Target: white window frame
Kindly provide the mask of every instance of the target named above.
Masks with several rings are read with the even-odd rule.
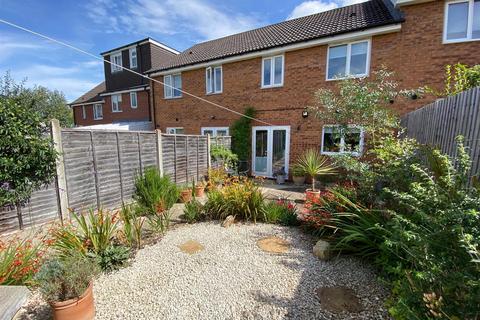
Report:
[[[261,73],[261,88],[267,88],[282,87],[284,84],[285,59],[284,54],[283,53],[279,55],[264,57],[262,58]],[[279,84],[274,84],[274,78],[275,72],[274,67],[275,63],[274,62],[276,57],[281,57],[282,59],[281,83]],[[270,84],[265,86],[264,81],[264,64],[267,59],[271,60]]]
[[[205,131],[213,131],[213,135],[211,136],[215,137],[217,136],[217,132],[220,131],[226,131],[227,137],[229,134],[229,127],[202,127],[201,130],[201,135],[205,135]]]
[[[130,102],[131,108],[136,109],[138,106],[138,97],[137,92],[130,92]],[[133,103],[135,100],[135,104]],[[134,100],[133,98],[134,96]]]
[[[123,70],[122,65],[123,67],[122,58],[122,52],[118,52],[116,53],[112,53],[110,56],[111,68],[111,72],[113,73],[120,72]],[[117,62],[115,62],[115,58],[118,57],[119,57],[119,61]]]
[[[326,81],[332,81],[343,80],[349,78],[359,78],[368,77],[370,71],[371,49],[371,38],[367,38],[369,39],[364,39],[356,41],[338,43],[330,44],[327,49],[327,55],[326,68],[325,73]],[[342,77],[329,78],[328,76],[329,70],[329,66],[330,48],[340,46],[347,45],[346,69],[345,70],[346,76]],[[363,42],[367,42],[367,53],[366,70],[366,74],[352,75],[350,73],[351,53],[351,49],[352,45],[357,43],[361,43]]]
[[[474,10],[474,0],[455,0],[451,1],[445,1],[444,18],[443,41],[444,44],[453,43],[465,42],[476,41],[480,41],[480,38],[474,39],[472,38],[473,32]],[[467,26],[467,37],[459,39],[447,39],[448,15],[448,9],[450,4],[461,3],[465,3],[463,2],[468,2],[469,6]]]
[[[111,96],[112,112],[115,113],[122,112],[121,108],[122,96],[121,94],[115,94]],[[117,98],[114,98],[115,97]]]
[[[324,151],[324,141],[325,129],[328,128],[337,127],[341,127],[341,125],[323,125],[322,129],[321,146],[321,154],[327,155],[331,155],[350,154],[354,156],[359,156],[363,153],[364,143],[364,131],[363,127],[356,125],[350,125],[346,126],[349,128],[353,128],[360,129],[360,133],[359,152],[351,151],[345,151],[345,143],[343,134],[340,138],[340,151],[338,152]]]
[[[167,99],[173,99],[182,98],[182,92],[180,91],[180,95],[178,96],[174,96],[174,93],[175,89],[179,90],[183,90],[181,86],[180,88],[175,88],[173,78],[174,80],[174,76],[180,76],[180,85],[182,86],[182,80],[181,73],[175,73],[177,74],[173,74],[165,75],[163,79],[164,83],[164,98]],[[167,86],[167,79],[169,79],[170,86]],[[171,91],[169,95],[168,93],[169,89]]]
[[[206,86],[206,94],[219,94],[223,92],[223,70],[222,66],[212,66],[206,68],[205,80]],[[220,69],[220,88],[216,88],[216,70]],[[209,73],[210,75],[210,81],[211,83],[209,85]]]
[[[138,58],[137,51],[136,47],[129,49],[129,58],[130,68],[135,69],[138,67]],[[133,60],[133,53],[135,53],[135,60]],[[135,61],[135,64],[132,62]]]
[[[86,110],[85,105],[82,105],[82,119],[85,120],[86,118]]]
[[[167,127],[166,129],[166,133],[169,134],[185,134],[183,133],[177,133],[177,130],[184,130],[184,127]],[[171,132],[172,131],[174,132]]]
[[[94,120],[102,120],[103,118],[103,105],[101,104],[93,104],[93,116]],[[101,111],[101,115],[99,118],[97,115],[97,108],[99,107]]]

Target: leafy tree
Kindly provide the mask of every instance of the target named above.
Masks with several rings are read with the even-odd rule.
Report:
[[[445,68],[445,87],[443,92],[437,92],[429,87],[429,91],[439,96],[451,96],[480,85],[480,65],[477,65],[470,67],[464,64],[458,63],[454,65],[447,65]]]
[[[250,142],[251,142],[250,136],[251,130],[251,124],[252,120],[250,118],[256,116],[255,115],[255,109],[252,107],[247,107],[244,114],[249,117],[242,117],[234,122],[231,127],[230,130],[232,138],[232,149],[233,153],[237,155],[239,160],[245,161],[249,159],[250,152],[251,146]]]
[[[71,109],[67,105],[67,103],[63,93],[57,90],[52,91],[42,86],[36,86],[33,88],[25,88],[26,79],[17,84],[8,71],[0,81],[0,95],[14,99],[20,104],[29,108],[32,112],[36,112],[39,114],[40,118],[45,124],[49,123],[51,119],[58,119],[62,127],[73,127],[73,114]]]
[[[20,225],[22,229],[21,204],[28,199],[33,191],[41,186],[49,183],[54,178],[56,153],[48,136],[45,131],[45,126],[38,112],[33,112],[29,106],[23,105],[16,99],[0,96],[0,206],[11,204],[16,204]]]

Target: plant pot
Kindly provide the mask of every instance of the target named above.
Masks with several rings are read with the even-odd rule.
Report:
[[[285,175],[277,175],[276,178],[276,183],[279,184],[284,184],[285,182]]]
[[[305,176],[292,176],[293,181],[295,185],[300,186],[305,184],[305,178],[306,180]]]
[[[93,282],[91,282],[89,286],[83,294],[79,297],[74,299],[70,299],[66,301],[58,302],[51,302],[50,304],[53,310],[53,315],[55,320],[89,320],[94,319],[95,315],[95,310],[93,294]]]
[[[196,186],[195,189],[195,197],[203,197],[204,195],[205,187],[203,186]]]
[[[192,190],[190,189],[186,189],[181,191],[180,198],[181,202],[185,203],[191,201],[192,197]]]
[[[321,194],[320,190],[315,190],[315,191],[311,189],[308,189],[305,191],[306,195],[306,201],[313,201],[317,199],[320,199],[320,194]]]

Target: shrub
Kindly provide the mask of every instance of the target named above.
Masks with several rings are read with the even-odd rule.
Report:
[[[245,161],[250,158],[251,142],[251,127],[252,119],[255,115],[256,111],[253,107],[247,107],[244,113],[246,117],[242,116],[231,125],[230,131],[232,138],[232,152],[237,155],[239,160]]]
[[[35,243],[31,240],[20,240],[16,238],[6,242],[0,241],[0,285],[26,285],[30,284],[33,277],[38,270],[42,262],[46,247],[42,241]]]
[[[164,210],[151,215],[147,215],[148,223],[148,224],[153,231],[157,233],[163,233],[169,228],[171,217],[172,214],[170,210]]]
[[[297,165],[307,174],[312,178],[312,190],[315,191],[315,180],[317,176],[324,175],[335,174],[335,168],[329,164],[329,161],[327,157],[321,155],[317,150],[313,149],[308,149],[301,155],[297,161]]]
[[[238,156],[235,154],[229,149],[222,145],[213,145],[210,152],[212,157],[214,161],[218,161],[222,163],[224,167],[229,168],[234,168],[236,165],[238,161]]]
[[[276,223],[287,226],[294,226],[298,224],[297,211],[295,204],[287,200],[278,200],[274,202],[270,202],[265,205],[265,222],[272,223]]]
[[[198,221],[202,219],[203,209],[203,205],[197,200],[195,199],[185,204],[184,213],[185,219],[186,219],[188,223],[192,223]]]
[[[209,190],[215,189],[218,185],[222,185],[227,178],[227,174],[224,168],[209,168],[208,171],[208,184],[207,186]]]
[[[148,215],[154,215],[169,209],[176,203],[179,197],[179,190],[175,183],[171,181],[168,176],[161,177],[159,171],[155,168],[152,167],[145,170],[143,174],[136,177],[134,198],[137,202],[140,211]]]
[[[101,269],[101,270],[106,271],[111,271],[116,270],[123,266],[130,257],[130,249],[126,247],[122,246],[114,245],[109,245],[104,251],[97,253],[90,253],[89,257],[93,258]]]
[[[134,205],[122,205],[122,209],[120,211],[120,219],[123,224],[121,234],[126,243],[131,247],[141,248],[144,219],[137,217]]]
[[[57,257],[49,260],[44,263],[35,277],[35,282],[38,287],[40,292],[46,301],[51,302],[57,302],[64,301],[78,297],[84,293],[88,287],[92,278],[98,271],[98,266],[92,260],[80,255],[74,255],[61,259]]]

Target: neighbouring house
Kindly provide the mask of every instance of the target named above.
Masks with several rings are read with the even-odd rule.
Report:
[[[163,64],[167,60],[179,53],[175,50],[150,38],[147,38],[101,53],[104,59],[104,71],[105,81],[98,85],[70,104],[74,111],[74,122],[76,126],[87,128],[135,130],[153,130],[153,109],[151,104],[149,80],[121,68],[120,65],[142,74],[146,71]],[[115,62],[114,66],[106,61]]]
[[[346,152],[344,147],[347,143],[361,149],[363,142],[362,129],[353,127],[347,138],[332,135],[332,124],[322,123],[306,112],[306,107],[312,104],[315,91],[320,88],[333,88],[337,80],[346,76],[367,77],[383,65],[395,72],[402,88],[415,88],[426,85],[442,89],[445,65],[459,62],[472,65],[480,62],[480,0],[433,1],[429,0],[372,0],[366,2],[336,9],[197,44],[148,71],[150,76],[174,88],[151,82],[152,101],[155,107],[155,128],[172,133],[199,134],[229,134],[228,129],[239,116],[181,93],[178,88],[241,113],[249,105],[257,110],[257,118],[274,125],[253,124],[251,169],[253,174],[271,177],[275,171],[283,167],[288,171],[289,164],[305,149],[311,147],[319,148],[325,155]],[[396,102],[392,105],[401,115],[430,101]]]

